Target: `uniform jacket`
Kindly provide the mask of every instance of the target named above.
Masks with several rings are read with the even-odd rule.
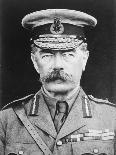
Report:
[[[90,96],[87,96],[81,88],[80,91],[72,108],[69,114],[59,133],[56,132],[50,113],[46,104],[43,97],[41,90],[35,95],[31,95],[25,98],[15,101],[4,107],[0,113],[0,155],[7,155],[13,153],[19,155],[42,155],[44,154],[38,146],[25,128],[25,127],[16,115],[12,107],[20,107],[20,105],[23,105],[26,114],[28,118],[35,128],[38,133],[53,153],[53,155],[116,155],[116,140],[115,136],[116,130],[116,108],[115,104],[113,104],[105,100],[100,99],[96,99]],[[34,109],[32,113],[33,106]]]

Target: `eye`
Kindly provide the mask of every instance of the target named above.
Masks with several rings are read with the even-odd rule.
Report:
[[[73,52],[66,52],[62,54],[64,55],[63,56],[68,58],[69,57],[74,57],[75,55],[75,53]]]
[[[49,58],[50,58],[54,55],[52,54],[42,54],[41,58],[42,56],[42,59]]]
[[[68,53],[69,56],[74,56],[74,53]]]

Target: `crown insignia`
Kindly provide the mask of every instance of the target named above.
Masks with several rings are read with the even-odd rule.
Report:
[[[51,25],[50,30],[52,34],[62,34],[64,31],[64,27],[61,23],[61,22],[59,18],[54,18],[54,23]]]

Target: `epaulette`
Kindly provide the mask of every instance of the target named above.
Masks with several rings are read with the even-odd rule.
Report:
[[[88,98],[91,100],[96,102],[97,103],[101,104],[105,104],[116,107],[116,104],[115,104],[111,102],[107,100],[109,99],[100,99],[96,98],[91,95],[88,95]]]
[[[29,95],[24,97],[13,101],[5,105],[1,110],[5,110],[7,108],[11,107],[16,106],[16,105],[21,103],[21,104],[31,99],[35,94],[31,94]]]

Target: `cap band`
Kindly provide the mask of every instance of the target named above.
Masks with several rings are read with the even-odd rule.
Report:
[[[33,39],[37,39],[40,35],[46,35],[44,34],[48,35],[49,34],[57,36],[64,35],[72,35],[85,37],[84,31],[83,27],[71,25],[72,24],[60,23],[60,25],[57,24],[57,25],[53,23],[49,23],[51,24],[47,24],[36,27],[33,29],[32,34]]]

